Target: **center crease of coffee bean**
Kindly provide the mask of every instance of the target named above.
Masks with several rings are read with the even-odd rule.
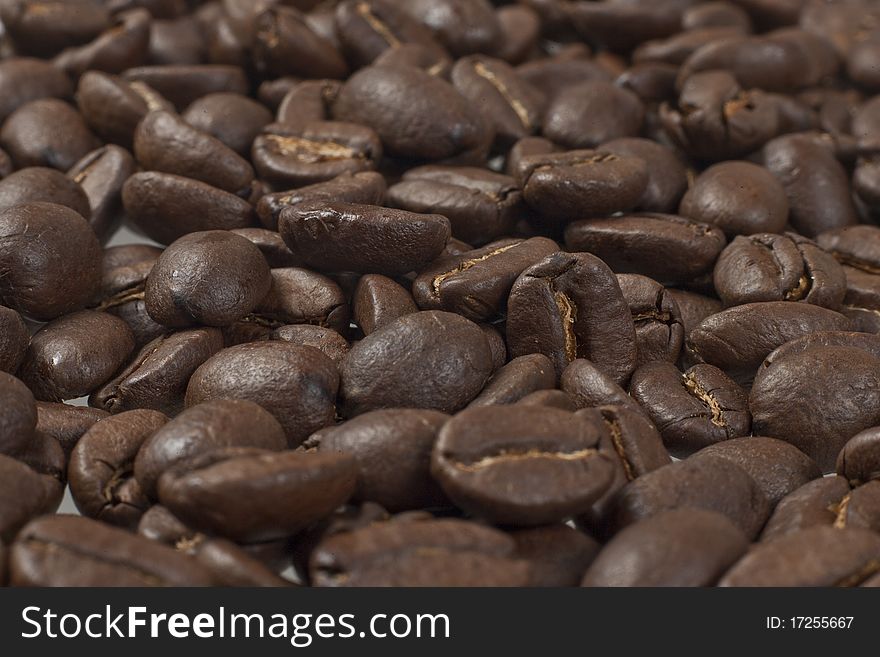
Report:
[[[612,444],[621,461],[627,481],[633,481],[636,477],[634,469],[627,456],[623,441],[622,431],[618,422],[610,417],[604,412],[602,414],[604,423],[608,429],[611,436]]]
[[[439,296],[441,287],[443,282],[459,273],[463,272],[471,268],[477,264],[497,255],[505,252],[520,245],[522,242],[517,243],[504,246],[489,252],[479,257],[464,261],[454,268],[435,277],[432,281],[432,290],[435,297]]]
[[[365,159],[364,155],[338,143],[330,141],[316,141],[295,137],[287,137],[279,135],[265,135],[265,139],[273,144],[280,154],[294,157],[306,163],[313,163],[325,161],[352,159]]]
[[[511,107],[524,127],[530,131],[534,128],[531,122],[528,111],[522,103],[518,99],[514,98],[505,84],[481,62],[477,62],[474,66],[474,69],[477,74],[487,80],[498,91]]]
[[[691,374],[684,374],[683,381],[686,388],[692,395],[698,398],[709,407],[711,414],[711,423],[720,427],[726,427],[726,423],[723,416],[723,410],[717,400],[696,381],[695,377]]]
[[[357,12],[384,41],[391,47],[397,47],[402,44],[391,31],[389,27],[374,14],[367,3],[363,2],[357,5]]]
[[[590,448],[586,448],[572,452],[547,452],[536,449],[531,449],[523,452],[503,451],[496,455],[484,457],[472,463],[455,462],[453,466],[460,470],[468,472],[475,472],[500,463],[541,458],[554,460],[569,461],[588,460],[598,455],[598,450]]]

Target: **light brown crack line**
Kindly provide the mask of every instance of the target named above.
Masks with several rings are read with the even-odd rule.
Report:
[[[846,527],[847,515],[848,508],[851,498],[852,493],[850,492],[843,497],[840,502],[830,507],[830,509],[835,515],[835,519],[833,525],[835,528],[842,529]]]
[[[340,160],[356,158],[364,159],[364,156],[350,148],[331,141],[316,141],[295,137],[288,137],[277,135],[264,135],[265,140],[274,145],[282,155],[294,156],[308,163],[318,162],[330,160]]]
[[[806,274],[800,277],[796,286],[786,292],[784,296],[784,300],[789,301],[799,301],[806,297],[811,287],[811,283],[810,279]]]
[[[870,577],[879,572],[880,572],[880,560],[872,559],[866,563],[863,567],[854,573],[839,580],[834,586],[846,588],[858,586]]]
[[[695,379],[693,375],[685,374],[683,378],[684,385],[691,394],[697,397],[708,406],[712,414],[711,420],[712,424],[721,427],[727,427],[723,417],[723,410],[717,400],[708,393]]]
[[[143,83],[138,81],[130,82],[130,87],[147,103],[148,110],[153,111],[161,110],[165,107],[160,101],[159,96],[151,89]]]
[[[522,242],[517,243],[504,246],[489,252],[479,257],[468,260],[462,262],[454,268],[435,277],[432,281],[432,288],[434,296],[439,296],[442,283],[449,278],[467,270],[479,263],[507,251],[520,245]]]
[[[125,290],[110,297],[101,303],[96,308],[97,311],[104,311],[110,308],[116,307],[132,301],[143,300],[145,296],[144,285]]]
[[[505,84],[481,62],[477,62],[474,66],[475,73],[485,79],[498,91],[511,107],[524,127],[529,130],[533,129],[528,111],[522,103],[518,99],[514,98]]]
[[[602,417],[610,433],[613,446],[621,461],[627,481],[633,481],[636,477],[634,470],[627,456],[622,438],[623,438],[619,423],[606,417]]]
[[[488,456],[469,464],[457,462],[453,464],[455,468],[466,472],[475,472],[492,466],[499,463],[540,458],[567,461],[587,460],[599,454],[596,449],[588,448],[571,452],[545,452],[537,449],[533,449],[523,452],[502,452],[496,455]]]
[[[391,31],[389,27],[376,16],[372,12],[368,4],[363,2],[357,4],[357,12],[370,26],[370,27],[392,47],[397,47],[401,45],[400,41]]]

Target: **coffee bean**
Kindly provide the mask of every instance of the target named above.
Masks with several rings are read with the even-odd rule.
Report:
[[[866,482],[876,479],[880,479],[880,434],[876,428],[869,428],[855,435],[845,445],[837,457],[836,470],[839,475],[844,477],[854,486],[858,486]]]
[[[22,2],[13,2],[3,7],[2,16],[3,23],[20,52],[42,56],[51,55],[65,48],[88,42],[109,26],[110,20],[109,10],[98,2],[81,2],[69,3],[38,0],[27,0]]]
[[[554,389],[556,382],[556,374],[551,360],[542,354],[529,354],[514,358],[497,370],[481,392],[468,406],[472,407],[513,404],[520,401],[534,392]]]
[[[246,157],[250,152],[253,141],[263,127],[272,121],[272,114],[264,105],[253,100],[244,95],[224,92],[220,92],[201,97],[192,103],[182,115],[183,119],[193,127],[215,137],[241,156]]]
[[[764,527],[760,540],[764,542],[811,527],[820,525],[832,526],[837,518],[837,509],[844,498],[850,494],[850,486],[844,478],[839,476],[817,478],[804,484],[781,499]]]
[[[289,587],[294,585],[281,577],[265,564],[232,542],[221,538],[206,538],[197,542],[186,550],[186,554],[192,557],[211,573],[216,582],[222,586]]]
[[[621,531],[603,548],[584,575],[582,585],[592,587],[629,586],[711,586],[746,552],[748,541],[742,530],[721,513],[693,508],[680,508],[659,513]]]
[[[558,375],[572,361],[579,357],[589,359],[618,383],[627,381],[635,366],[636,358],[635,330],[630,312],[616,279],[606,264],[591,254],[557,252],[525,270],[514,283],[508,302],[507,339],[511,355],[515,357],[529,353],[542,353],[552,359]],[[602,308],[601,317],[591,310]]]
[[[419,311],[411,294],[392,279],[376,274],[368,274],[361,277],[358,281],[352,301],[353,320],[366,336],[400,317]]]
[[[332,329],[308,324],[282,326],[274,330],[271,335],[271,339],[288,342],[299,345],[314,347],[323,353],[339,367],[350,347],[348,341],[340,334]]]
[[[621,156],[637,157],[648,164],[648,183],[636,208],[644,211],[655,212],[667,212],[674,211],[687,188],[687,179],[685,167],[677,153],[667,146],[645,139],[634,137],[623,137],[604,142],[599,146],[600,150]]]
[[[254,62],[259,70],[270,76],[289,75],[300,75],[319,78],[342,78],[348,73],[348,67],[342,56],[330,42],[314,32],[308,25],[303,14],[291,7],[269,7],[257,15],[254,23],[255,37],[253,45]]]
[[[491,3],[486,0],[412,0],[403,6],[412,17],[429,27],[439,41],[456,57],[476,52],[491,52],[499,45],[501,37],[500,26]]]
[[[44,512],[46,505],[47,490],[39,474],[21,461],[0,453],[0,523],[0,541],[11,542],[19,530],[23,526],[32,518]]]
[[[0,418],[0,454],[14,455],[25,447],[32,438],[37,424],[37,411],[33,395],[29,388],[20,380],[5,372],[0,372],[0,397],[4,411]]]
[[[449,55],[435,44],[409,43],[404,43],[385,50],[372,62],[378,66],[410,66],[423,70],[431,75],[444,79],[449,78],[453,63]]]
[[[624,406],[641,412],[641,407],[608,375],[587,359],[578,358],[570,362],[563,371],[560,377],[560,388],[571,396],[579,408],[590,408],[609,405]]]
[[[91,216],[90,200],[80,185],[55,169],[44,167],[26,167],[9,174],[0,181],[0,208],[5,210],[16,205],[34,202],[51,203],[68,207],[87,219]]]
[[[157,497],[156,486],[160,475],[171,466],[185,459],[222,447],[252,447],[276,451],[284,450],[287,445],[283,428],[271,414],[252,402],[244,400],[213,400],[187,409],[148,438],[141,447],[135,459],[135,477],[142,490],[153,499]]]
[[[332,279],[306,269],[288,267],[271,270],[272,283],[269,292],[245,320],[268,324],[277,327],[282,325],[303,323],[333,328],[341,331],[347,329],[349,324],[349,307],[342,289]]]
[[[623,295],[629,306],[635,327],[637,352],[636,367],[657,360],[676,362],[680,353],[684,338],[684,330],[679,310],[675,301],[662,285],[651,279],[637,274],[619,274],[617,278]]]
[[[15,372],[23,361],[30,338],[28,329],[19,313],[12,309],[0,305],[0,372]]]
[[[84,190],[90,209],[87,213],[80,212],[89,222],[99,239],[106,242],[119,226],[123,216],[122,199],[122,189],[125,182],[136,170],[136,164],[131,155],[123,148],[112,145],[106,145],[85,156],[70,169],[67,175]]]
[[[69,405],[61,403],[37,401],[36,405],[37,413],[37,432],[54,438],[68,457],[83,434],[98,421],[109,416],[108,412],[98,409]]]
[[[578,410],[577,406],[573,398],[567,393],[561,390],[551,389],[546,389],[542,390],[537,390],[526,395],[514,403],[524,406],[535,406],[555,408],[569,412],[574,412]]]
[[[645,111],[640,99],[631,92],[603,80],[591,80],[569,87],[558,94],[549,105],[544,120],[544,135],[553,141],[569,148],[592,148],[613,139],[638,136],[644,119]]]
[[[335,402],[339,379],[336,366],[330,359],[316,349],[280,341],[273,341],[238,345],[225,349],[207,359],[193,374],[186,389],[186,405],[190,407],[207,401],[228,398],[247,400],[255,402],[274,415],[284,429],[290,447],[296,447],[310,434],[332,422],[335,414]]]
[[[441,429],[432,456],[432,472],[446,493],[457,505],[494,522],[526,526],[552,523],[587,510],[611,483],[612,461],[597,450],[600,430],[595,423],[558,409],[518,406],[472,408],[458,414]]]
[[[227,448],[204,453],[170,467],[160,477],[158,485],[159,500],[176,515],[193,526],[237,540],[268,540],[293,534],[327,515],[347,500],[354,490],[357,476],[355,460],[347,455],[292,452],[281,452],[236,448]]]
[[[91,41],[82,45],[66,48],[54,60],[54,64],[76,78],[89,70],[100,70],[118,74],[128,68],[143,64],[148,57],[151,33],[156,27],[149,12],[143,9],[135,9],[124,11],[117,14],[109,21],[104,30]]]
[[[45,98],[70,98],[73,94],[73,88],[70,78],[49,62],[27,57],[12,57],[3,60],[0,65],[0,120],[4,120],[18,108],[34,100]]]
[[[438,311],[425,311],[405,315],[371,334],[353,346],[340,365],[340,399],[345,416],[353,416],[373,409],[401,407],[424,408],[450,413],[461,409],[480,392],[493,371],[489,343],[477,325],[455,314]]]
[[[332,103],[337,96],[342,85],[341,81],[326,79],[322,80],[306,80],[293,85],[281,98],[276,111],[276,122],[285,126],[291,130],[301,130],[308,124],[314,122],[327,121],[332,119]]]
[[[213,579],[208,571],[195,561],[169,548],[117,528],[113,528],[94,520],[69,516],[39,518],[28,525],[20,532],[10,550],[10,583],[15,586],[208,586],[213,584]]]
[[[531,574],[529,585],[541,587],[564,587],[577,586],[583,573],[600,550],[600,545],[592,538],[564,524],[547,525],[549,526],[513,530],[510,534],[516,543],[516,556],[529,562]]]
[[[183,110],[197,99],[209,94],[220,92],[247,93],[249,85],[243,70],[237,66],[200,64],[194,65],[141,66],[129,69],[122,76],[129,82],[140,82],[155,90],[163,97],[171,101],[178,110]]]

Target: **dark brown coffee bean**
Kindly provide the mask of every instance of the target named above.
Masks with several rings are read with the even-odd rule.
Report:
[[[613,469],[611,460],[597,450],[600,432],[595,423],[567,412],[551,408],[516,406],[472,408],[458,414],[442,428],[434,447],[431,471],[448,496],[460,507],[494,522],[528,526],[556,522],[587,510],[611,483]]]
[[[344,59],[331,42],[310,29],[302,13],[291,7],[268,7],[255,17],[253,51],[254,63],[261,72],[270,76],[291,75],[319,78],[344,78],[348,72],[348,67]]]
[[[0,405],[4,409],[0,417],[0,454],[17,455],[32,439],[37,423],[37,412],[33,395],[29,388],[20,380],[5,372],[0,372]]]
[[[341,453],[351,455],[357,463],[358,481],[352,500],[356,502],[373,501],[392,512],[441,506],[447,504],[445,496],[430,475],[431,452],[438,432],[450,416],[435,411],[407,409],[388,409],[365,413],[336,427],[321,432],[317,452]]]
[[[494,50],[495,56],[511,64],[520,64],[534,51],[541,34],[541,20],[538,14],[528,6],[520,5],[508,5],[496,8],[495,14],[498,21],[502,36],[499,44]]]
[[[618,76],[615,81],[616,85],[633,93],[646,105],[654,102],[671,101],[675,98],[675,84],[678,70],[677,66],[659,62],[640,62],[632,66]],[[657,122],[654,113],[647,114],[649,126],[654,127]]]
[[[836,522],[838,509],[842,500],[850,493],[850,486],[844,478],[839,476],[817,478],[803,485],[780,500],[764,528],[760,540],[764,542],[811,527],[820,525],[831,526]]]
[[[189,234],[177,240],[163,252],[147,279],[145,291],[146,306],[151,318],[167,326],[180,327],[199,323],[211,326],[223,326],[242,318],[252,311],[268,292],[271,285],[270,269],[258,248],[244,238],[224,231],[206,231]]]
[[[69,456],[82,435],[99,420],[109,416],[107,412],[99,409],[48,402],[37,402],[37,424],[36,428],[38,432],[52,437],[57,440],[65,454]]]
[[[0,453],[0,540],[11,543],[19,529],[32,518],[46,512],[47,489],[40,475],[26,464],[12,457]]]
[[[151,32],[155,30],[150,13],[142,8],[118,13],[101,33],[88,43],[63,50],[54,60],[54,64],[75,78],[90,70],[105,71],[111,73],[119,73],[129,68],[144,64],[149,54]]]
[[[339,80],[306,80],[292,86],[283,97],[278,105],[276,113],[276,122],[285,126],[291,130],[301,130],[308,124],[314,122],[328,121],[332,119],[332,104],[337,96],[342,85]]]
[[[564,16],[569,20],[579,36],[587,42],[603,44],[616,51],[629,51],[637,44],[645,40],[660,38],[674,33],[680,29],[680,11],[670,11],[666,8],[642,4],[630,5],[577,3],[564,11]]]
[[[333,114],[336,119],[368,126],[378,134],[387,154],[397,157],[437,160],[469,156],[480,159],[487,152],[493,137],[493,128],[451,84],[415,67],[366,67],[353,75],[343,86],[333,106]]]
[[[387,189],[387,205],[415,212],[427,212],[441,214],[450,220],[453,235],[467,242],[480,245],[504,235],[510,234],[516,221],[526,215],[521,193],[514,178],[483,169],[474,167],[449,167],[434,165],[427,165],[407,170],[402,181]]]
[[[272,114],[264,105],[240,94],[221,92],[201,97],[188,107],[182,116],[190,125],[211,135],[242,156],[248,156],[254,139],[260,132],[263,127],[272,122]]]
[[[461,409],[481,391],[493,370],[489,344],[480,327],[459,315],[438,311],[425,311],[406,315],[371,334],[353,346],[340,366],[340,398],[346,416],[353,416],[373,409],[401,407],[424,408],[450,413]]]
[[[298,266],[299,262],[286,245],[280,235],[276,231],[263,228],[251,227],[230,230],[230,232],[246,238],[259,248],[271,269],[293,267]]]
[[[170,467],[160,477],[158,487],[160,502],[190,525],[239,541],[263,541],[291,535],[328,515],[335,509],[346,502],[356,488],[357,472],[355,460],[351,456],[335,453],[271,452],[251,449],[227,448],[204,453]]]
[[[509,533],[516,543],[516,556],[529,562],[531,574],[529,585],[540,587],[566,587],[577,586],[581,579],[583,573],[602,548],[595,540],[581,532],[562,524],[555,524],[542,527],[518,529]]]
[[[556,382],[556,373],[551,360],[542,354],[529,354],[515,358],[497,370],[480,394],[469,405],[469,407],[513,404],[520,401],[531,393],[538,391],[554,389]]]
[[[878,409],[880,390],[880,358],[857,347],[827,346],[814,348],[778,359],[758,373],[751,391],[750,402],[756,433],[773,436],[793,444],[816,460],[823,472],[833,472],[840,451],[849,439],[864,429],[880,424]]]
[[[0,181],[0,209],[4,210],[20,204],[35,202],[43,202],[56,204],[68,207],[87,219],[90,217],[91,212],[89,199],[81,186],[57,170],[44,167],[27,167],[10,174]]]
[[[323,201],[336,201],[361,204],[376,205],[382,202],[386,187],[384,179],[381,174],[374,172],[361,172],[353,175],[345,173],[331,180],[286,191],[267,194],[261,198],[257,205],[257,213],[264,226],[272,230],[278,230],[278,219],[282,210],[286,207],[304,203]]]
[[[290,325],[279,327],[272,332],[271,339],[279,340],[299,345],[314,347],[323,353],[339,366],[349,350],[348,341],[340,334],[332,329],[313,325],[302,324],[300,325]]]
[[[559,246],[552,240],[540,236],[526,240],[501,240],[459,255],[442,257],[423,270],[413,284],[413,296],[421,309],[440,309],[458,313],[474,321],[496,320],[505,311],[511,287],[523,271],[554,253],[558,252]]]
[[[666,288],[667,292],[675,301],[679,308],[681,319],[686,337],[701,322],[706,318],[721,311],[723,306],[719,300],[689,291],[670,288]]]
[[[749,542],[741,530],[725,516],[717,512],[694,508],[680,508],[659,513],[622,530],[603,548],[584,575],[582,586],[598,587],[619,586],[712,586],[746,551]]]
[[[857,586],[880,569],[880,536],[864,529],[838,529],[831,527],[814,527],[790,534],[759,545],[745,555],[719,582],[719,586],[825,586],[846,587]]]
[[[378,522],[361,528],[331,536],[319,544],[310,557],[309,570],[311,582],[316,586],[522,586],[529,583],[531,574],[528,562],[516,558],[514,540],[503,532],[471,522],[452,519]]]
[[[544,216],[566,221],[587,216],[601,216],[629,210],[637,206],[648,185],[648,171],[644,160],[636,157],[615,154],[599,150],[576,150],[562,153],[548,153],[525,156],[520,159],[517,174],[526,202],[537,212]]]
[[[85,433],[72,452],[69,470],[71,493],[76,506],[83,515],[114,525],[131,528],[136,527],[141,515],[152,503],[141,490],[133,474],[135,457],[145,440],[168,421],[167,417],[157,411],[147,410],[133,410],[98,422]]]
[[[401,317],[419,311],[411,294],[407,290],[390,278],[376,274],[367,274],[359,278],[352,302],[353,320],[366,336]]]
[[[423,70],[431,75],[445,79],[449,79],[453,63],[448,53],[434,44],[404,43],[383,51],[373,62],[377,66],[410,66]]]
[[[599,147],[600,150],[621,156],[628,156],[643,159],[648,165],[648,184],[637,206],[638,209],[651,212],[667,212],[674,211],[687,188],[687,180],[685,168],[677,153],[667,146],[645,139],[634,137],[623,137],[602,143]]]
[[[434,34],[440,43],[456,56],[460,56],[478,52],[492,52],[499,44],[502,36],[499,23],[491,3],[486,0],[412,0],[401,5],[411,16],[429,28]]]
[[[665,62],[679,67],[695,52],[704,46],[721,39],[732,38],[747,35],[748,31],[727,26],[712,26],[683,31],[664,39],[651,40],[643,43],[634,50],[632,57],[634,62],[640,63],[647,62]],[[720,66],[716,68],[729,68]]]
[[[675,215],[652,213],[645,213],[608,218],[575,221],[566,228],[565,235],[566,246],[571,250],[587,251],[601,258],[617,273],[635,273],[645,275],[663,284],[689,283],[699,276],[710,272],[726,242],[723,232],[714,226],[689,220]]]
[[[846,280],[844,272],[833,256],[806,239],[792,233],[781,235],[762,233],[747,237],[738,236],[728,245],[718,258],[713,275],[715,290],[727,306],[764,301],[802,301],[836,310],[840,308],[846,291]]]
[[[73,85],[67,76],[48,62],[27,57],[11,57],[0,62],[0,121],[4,120],[18,108],[34,100],[51,97],[60,98],[70,98],[73,94]]]
[[[335,399],[340,379],[335,364],[317,349],[279,341],[273,341],[239,345],[224,349],[204,362],[191,376],[186,393],[186,403],[188,407],[213,399],[234,398],[255,402],[274,415],[285,430],[289,446],[294,448],[313,432],[332,423],[335,412]]]
[[[307,266],[324,271],[352,271],[366,273],[379,273],[392,276],[420,269],[439,255],[450,236],[450,222],[443,216],[432,214],[421,214],[375,206],[336,202],[313,202],[283,209],[279,221],[279,231],[292,252],[303,260]]]
[[[220,538],[210,538],[206,537],[185,548],[185,553],[192,557],[208,570],[220,586],[255,587],[289,587],[295,585],[281,577],[268,566],[231,541]]]
[[[10,583],[16,586],[208,586],[214,584],[210,573],[195,561],[171,549],[128,532],[87,518],[67,516],[41,518],[27,525],[18,536],[10,551]]]
[[[99,238],[105,243],[119,226],[122,220],[123,213],[121,192],[125,181],[136,172],[136,165],[132,156],[123,148],[112,145],[106,145],[86,155],[69,170],[67,175],[83,189],[91,210],[84,215]]]
[[[637,352],[636,367],[657,360],[676,362],[684,340],[684,331],[679,310],[675,301],[662,285],[647,277],[636,274],[618,274],[617,278],[625,300],[629,305],[635,327]]]
[[[635,366],[636,358],[635,332],[631,315],[616,278],[608,267],[598,258],[588,253],[567,253],[557,252],[525,270],[513,285],[508,302],[507,337],[509,351],[514,357],[530,353],[542,353],[551,358],[559,375],[575,358],[588,358],[620,384],[627,381]],[[591,310],[602,308],[601,316]]]
[[[85,310],[61,317],[44,326],[33,336],[20,371],[22,379],[40,400],[58,402],[87,395],[108,381],[126,361],[134,349],[134,336],[126,324],[120,319],[107,313]]]
[[[271,270],[272,284],[268,293],[245,320],[274,327],[290,324],[312,324],[342,331],[349,327],[349,308],[344,293],[337,283],[329,278],[306,269],[288,267]]]
[[[90,396],[90,404],[114,414],[137,409],[153,409],[169,416],[175,415],[183,409],[186,390],[190,377],[202,363],[223,348],[223,337],[219,329],[204,328],[177,332],[157,339],[146,345],[116,377]]]
[[[613,501],[610,517],[612,528],[621,529],[667,510],[693,508],[714,511],[726,516],[750,539],[754,538],[764,524],[771,510],[768,502],[761,489],[747,472],[732,462],[713,456],[705,456],[698,459],[690,459],[670,464],[636,478],[622,489]]]
[[[537,390],[526,395],[514,403],[524,406],[534,406],[554,408],[573,413],[578,410],[577,406],[573,398],[567,393],[563,391],[555,389],[546,389],[542,390]]]
[[[560,388],[571,396],[579,408],[591,408],[599,406],[625,406],[634,410],[641,412],[641,408],[612,377],[608,375],[587,359],[579,358],[570,362],[563,371],[560,377]]]
[[[140,82],[144,83],[172,102],[178,110],[182,111],[197,99],[210,93],[229,92],[247,94],[249,86],[243,70],[239,66],[216,65],[204,65],[195,65],[143,66],[129,69],[124,74],[124,79],[130,82]]]
[[[0,372],[7,372],[14,373],[18,368],[24,359],[30,336],[27,326],[19,313],[12,309],[0,305]]]
[[[844,446],[838,456],[836,466],[837,473],[845,478],[854,486],[858,486],[866,482],[880,478],[880,431],[872,427],[861,432],[852,437]]]
[[[74,211],[59,205],[39,202],[17,205],[0,213],[0,291],[0,302],[38,320],[50,320],[63,314],[83,307],[96,293],[100,284],[100,244],[85,219]]]
[[[733,161],[717,164],[709,168],[698,177],[682,199],[679,211],[683,216],[702,222],[718,226],[729,236],[740,234],[769,233],[781,232],[786,224],[788,213],[788,201],[784,189],[771,172],[764,168],[748,162]]]
[[[645,111],[640,99],[632,92],[605,81],[592,80],[569,87],[557,95],[549,105],[544,120],[544,135],[555,142],[569,148],[591,148],[613,139],[638,136],[643,122]]]
[[[139,451],[135,461],[135,477],[142,490],[153,499],[157,497],[156,486],[160,475],[171,466],[187,458],[223,447],[252,447],[276,451],[284,450],[287,446],[283,428],[271,414],[252,402],[244,400],[226,400],[209,401],[187,409],[147,439]]]

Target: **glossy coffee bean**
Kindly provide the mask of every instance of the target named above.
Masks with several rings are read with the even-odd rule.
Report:
[[[17,205],[33,202],[43,202],[61,205],[74,210],[84,218],[89,219],[91,211],[89,199],[81,186],[57,170],[45,167],[27,167],[6,175],[0,183],[0,207],[4,210]]]
[[[635,331],[631,314],[615,277],[606,264],[589,253],[570,253],[557,252],[525,270],[513,285],[508,301],[507,342],[513,357],[531,353],[542,353],[552,359],[559,375],[575,358],[588,358],[618,383],[626,382],[635,367],[636,357]],[[602,308],[601,317],[590,310]]]
[[[68,171],[67,175],[83,189],[90,208],[89,212],[83,214],[88,220],[99,239],[106,242],[122,221],[123,213],[121,193],[124,183],[136,170],[135,160],[125,149],[112,145],[106,145],[86,155]]]
[[[581,357],[570,362],[561,374],[559,382],[560,388],[571,396],[579,408],[591,408],[599,406],[625,406],[633,410],[642,411],[640,407],[615,380],[590,361]]]
[[[293,267],[300,264],[297,259],[290,251],[279,234],[275,231],[264,228],[250,227],[246,228],[233,229],[231,232],[246,238],[259,248],[271,269]]]
[[[639,98],[630,91],[605,81],[593,80],[571,86],[557,95],[547,108],[543,132],[547,138],[568,148],[591,148],[613,139],[638,136],[644,118],[645,110]]]
[[[598,451],[599,431],[597,424],[558,409],[515,405],[506,408],[496,407],[471,408],[458,414],[441,429],[432,456],[432,472],[446,493],[457,505],[493,522],[528,526],[555,522],[587,510],[612,482],[612,462]]]
[[[637,360],[637,367],[649,362],[658,360],[676,362],[684,340],[684,330],[679,310],[675,301],[663,286],[651,279],[637,274],[619,274],[617,278],[623,294],[630,308],[636,332]]]
[[[352,301],[353,320],[366,336],[400,317],[419,311],[411,293],[392,279],[378,274],[367,274],[359,278]]]
[[[679,155],[670,147],[650,140],[636,137],[623,137],[604,142],[599,146],[600,150],[623,156],[630,156],[640,158],[648,164],[648,184],[637,206],[640,210],[652,212],[670,212],[675,210],[688,185],[686,170]]]
[[[460,316],[442,311],[425,311],[406,315],[371,334],[353,346],[340,366],[340,400],[344,414],[350,417],[373,409],[403,407],[432,409],[448,413],[461,409],[480,392],[493,371],[489,343],[479,326]]]
[[[837,474],[844,477],[855,487],[869,481],[880,479],[880,434],[876,428],[870,428],[855,435],[846,443],[838,456],[836,467]]]
[[[339,366],[350,348],[348,341],[339,333],[333,329],[305,324],[281,326],[273,331],[270,338],[299,345],[314,347],[323,353]]]
[[[309,26],[304,15],[292,7],[269,7],[255,16],[253,53],[254,61],[258,69],[270,76],[290,75],[320,78],[342,78],[348,73],[348,67],[344,59],[331,42],[316,33]]]
[[[98,409],[52,402],[37,402],[37,432],[51,437],[57,441],[65,454],[69,456],[76,444],[84,433],[98,421],[110,415],[105,411]]]
[[[272,269],[271,273],[272,283],[268,293],[245,320],[277,327],[283,325],[301,323],[333,328],[341,331],[347,329],[349,324],[349,307],[343,292],[337,283],[330,278],[306,269],[290,267]]]
[[[88,430],[78,442],[72,453],[68,472],[73,500],[82,514],[109,524],[131,528],[135,527],[144,511],[151,505],[149,498],[143,493],[134,476],[134,461],[141,446],[147,438],[164,425],[169,419],[161,413],[150,410],[133,410],[99,421]]]
[[[534,392],[548,390],[552,390],[556,384],[556,374],[551,360],[542,354],[529,354],[514,358],[497,370],[481,392],[469,405],[469,407],[503,405],[519,402]]]
[[[0,372],[15,372],[25,357],[25,353],[30,340],[30,335],[26,325],[20,314],[11,308],[0,306]]]
[[[272,122],[272,114],[264,105],[255,101],[244,95],[225,92],[220,92],[201,97],[192,103],[182,115],[183,119],[195,128],[215,137],[241,156],[247,156],[250,152],[253,141],[263,127]]]
[[[207,401],[228,398],[248,400],[256,403],[274,415],[284,429],[289,447],[296,447],[310,434],[332,422],[335,414],[335,402],[339,379],[336,366],[329,358],[314,348],[280,341],[270,341],[239,345],[225,349],[207,359],[192,375],[186,389],[186,405],[191,407]]]
[[[833,526],[837,520],[841,503],[851,492],[850,486],[842,476],[818,477],[791,492],[779,501],[762,532],[760,540],[764,542],[814,526]]]

